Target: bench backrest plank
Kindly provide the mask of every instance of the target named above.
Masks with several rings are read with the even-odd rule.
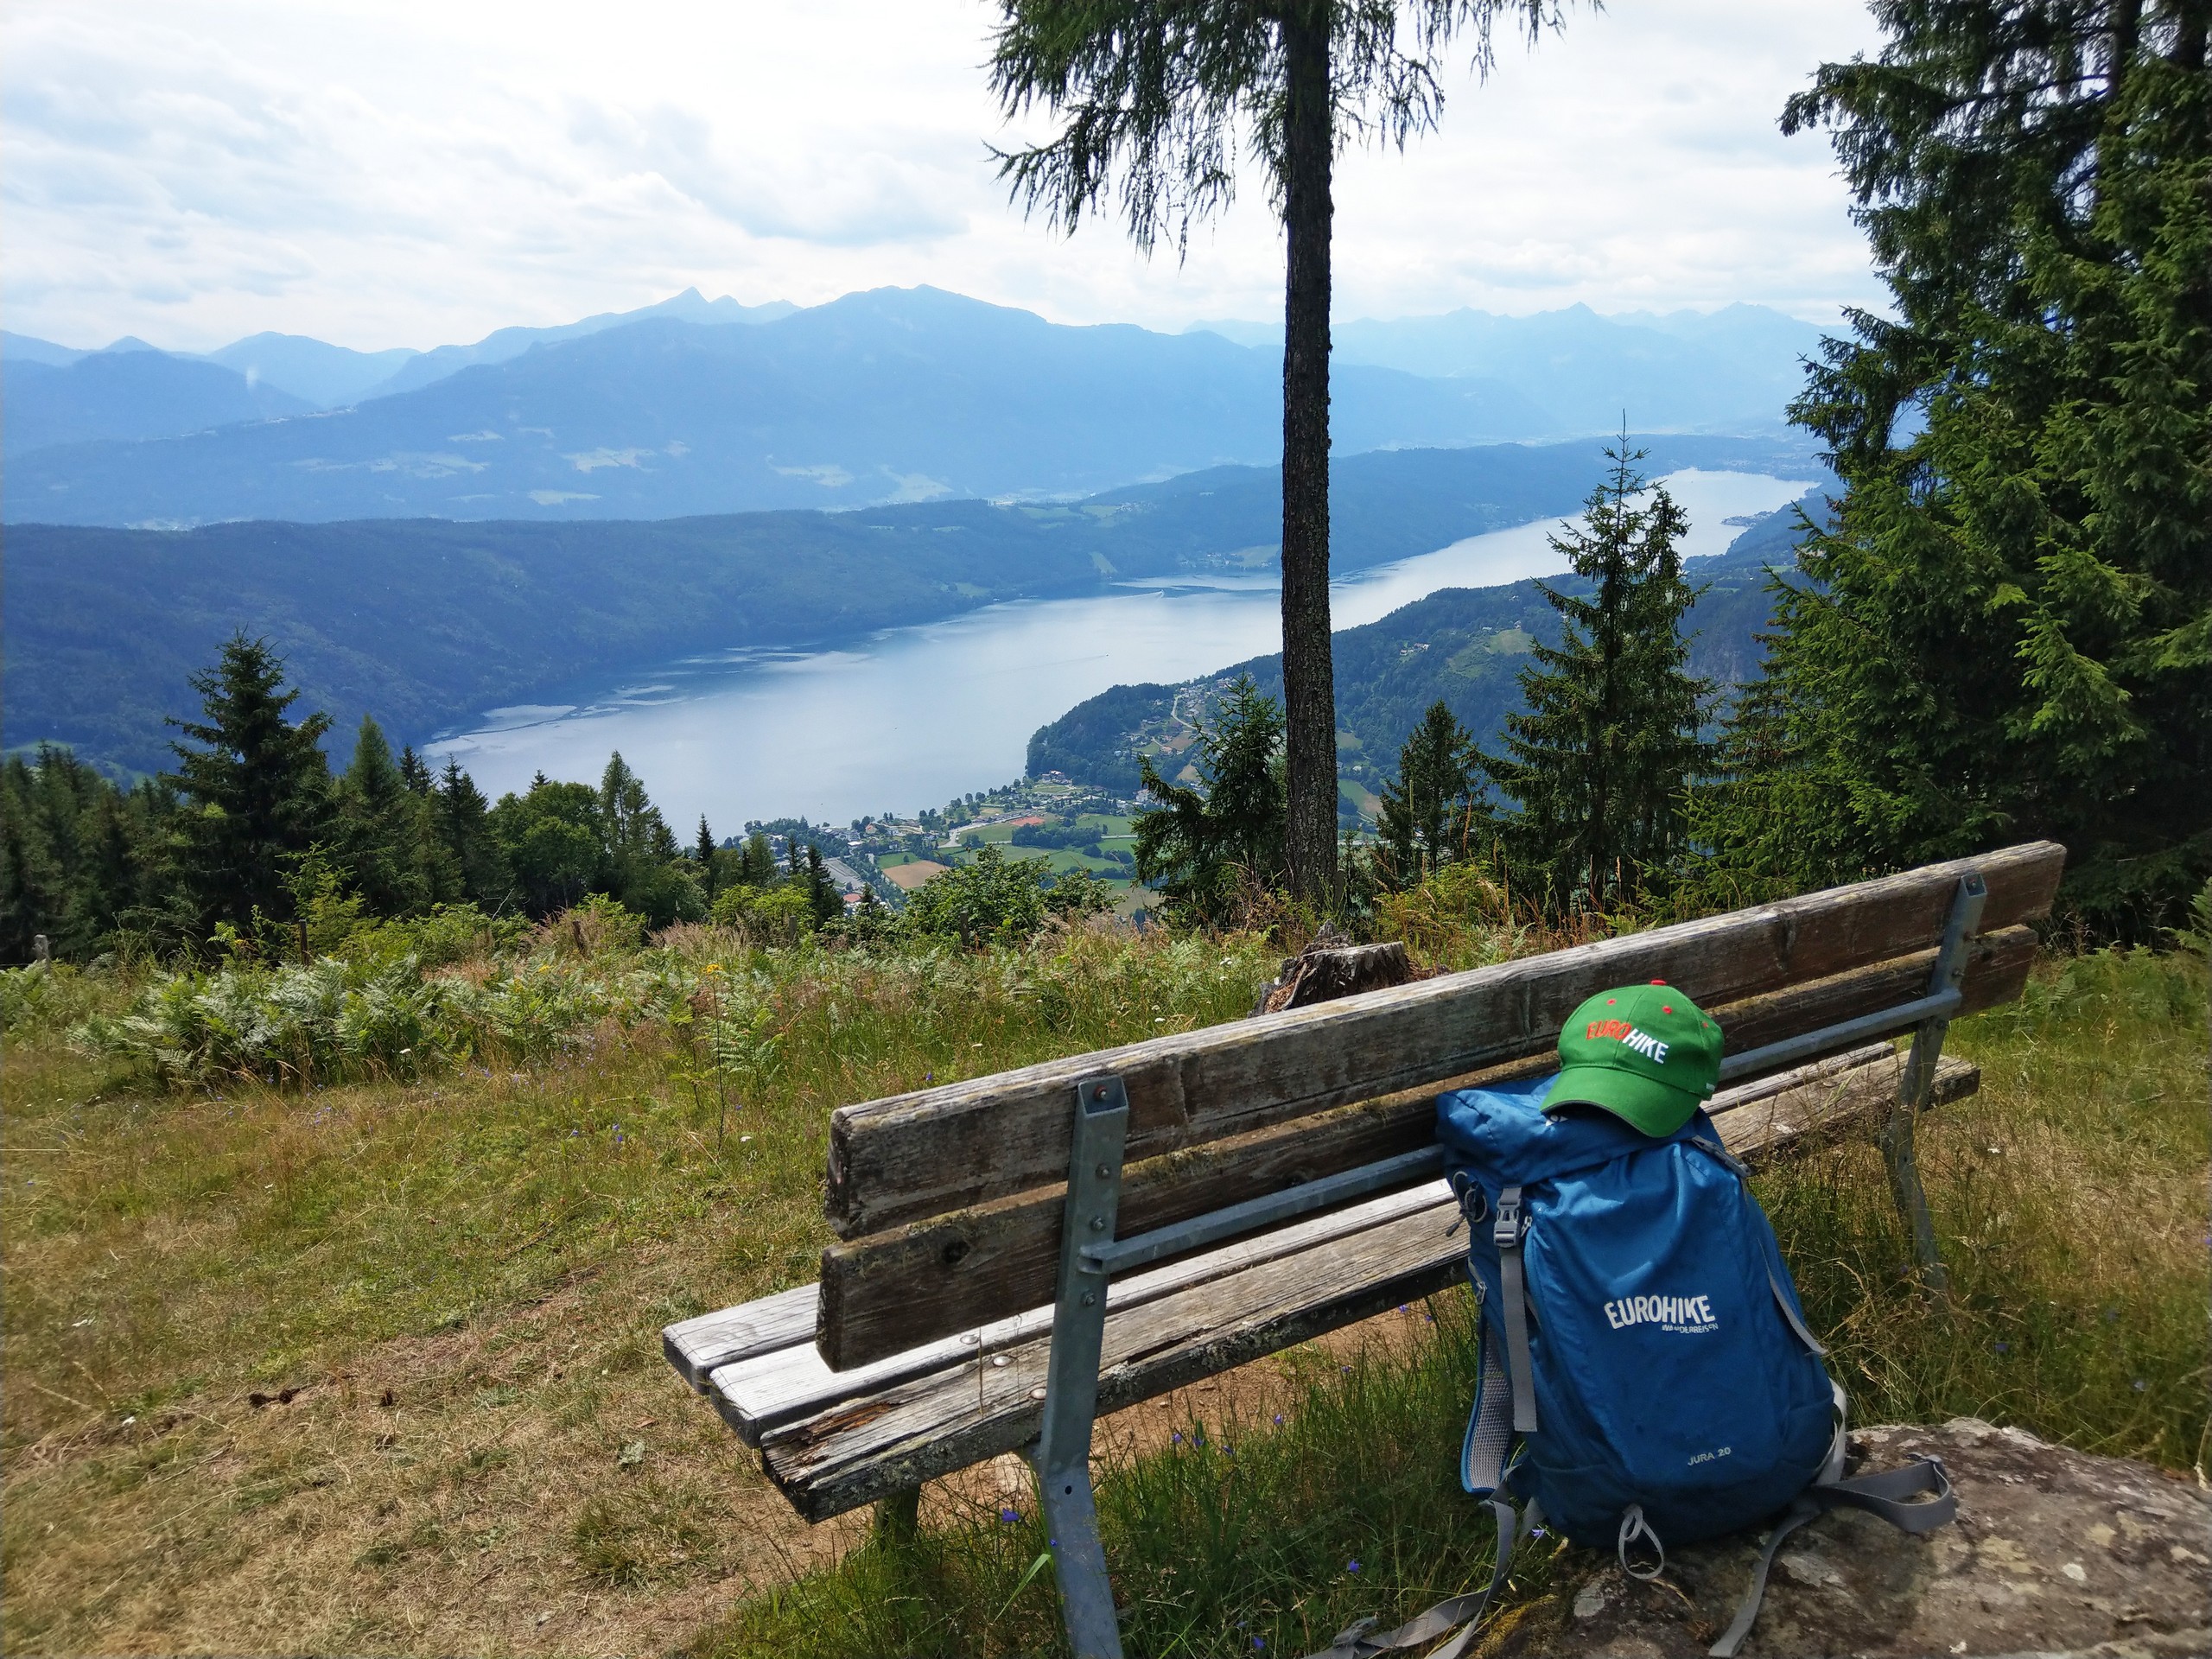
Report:
[[[2047,916],[2063,862],[2063,849],[2042,842],[1758,907],[1332,1002],[1174,1035],[839,1109],[832,1117],[826,1211],[838,1235],[849,1239],[976,1204],[995,1195],[1065,1180],[1075,1082],[1108,1070],[1123,1078],[1129,1102],[1128,1157],[1143,1159],[1356,1101],[1421,1087],[1541,1050],[1579,1001],[1609,985],[1663,977],[1709,1008],[1929,949],[1939,941],[1961,876],[1979,872],[1989,888],[1981,925],[1986,932]]]
[[[842,1371],[1039,1304],[1053,1295],[1061,1249],[1064,1188],[1046,1188],[1007,1196],[830,1248],[823,1255],[817,1345],[824,1363]],[[1441,1087],[1478,1086],[1548,1069],[1554,1037],[1546,1036],[1541,1053],[1136,1162],[1124,1170],[1118,1230],[1124,1236],[1421,1147],[1433,1139],[1434,1096]],[[1904,1001],[1925,990],[1936,955],[1931,950],[1712,1009],[1738,1052]],[[1962,1013],[2017,999],[2036,952],[2033,930],[2019,925],[1980,937],[1972,946]]]

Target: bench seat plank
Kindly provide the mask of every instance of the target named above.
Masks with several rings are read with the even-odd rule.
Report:
[[[1033,1338],[1048,1340],[1056,1310],[1046,1306],[850,1370],[831,1371],[810,1341],[765,1353],[715,1371],[710,1382],[716,1408],[747,1444],[757,1446],[766,1432],[899,1380],[982,1363]],[[1109,1319],[1129,1309],[1434,1205],[1442,1185],[1433,1181],[1419,1188],[1387,1194],[1110,1281],[1108,1293]]]
[[[1708,1009],[1935,947],[1961,878],[1976,873],[1987,882],[1983,931],[2012,927],[2047,915],[2063,862],[2063,849],[2041,842],[1769,905],[1303,1008],[1212,1027],[837,1109],[831,1121],[826,1213],[840,1236],[850,1239],[1065,1177],[1074,1084],[1085,1075],[1111,1070],[1124,1080],[1130,1106],[1128,1155],[1134,1161],[1351,1102],[1430,1084],[1541,1049],[1577,1003],[1605,986],[1663,976]]]
[[[998,1198],[939,1217],[826,1248],[822,1258],[817,1344],[832,1370],[851,1370],[1042,1303],[1054,1294],[1059,1257],[1065,1170],[1058,1185]],[[1233,1203],[1414,1149],[1432,1139],[1433,1096],[1442,1088],[1482,1085],[1552,1068],[1555,1033],[1541,1054],[1133,1163],[1124,1173],[1119,1224],[1125,1236],[1183,1220]],[[1908,1001],[1924,991],[1936,959],[1933,949],[1711,1010],[1738,1052]],[[1963,1012],[2017,999],[2037,952],[2032,928],[2015,926],[1982,936],[1971,948]]]
[[[817,1285],[810,1284],[775,1294],[749,1303],[690,1319],[665,1327],[662,1334],[663,1352],[672,1367],[698,1392],[707,1393],[709,1375],[718,1367],[753,1356],[803,1344],[811,1347],[817,1323]]]
[[[1439,1180],[1128,1280],[1128,1300],[1110,1293],[1098,1407],[1103,1414],[1461,1281],[1465,1244],[1449,1190]],[[1036,1323],[998,1351],[936,1344],[932,1365],[880,1385],[860,1372],[831,1373],[805,1345],[722,1369],[713,1378],[716,1409],[763,1452],[763,1466],[803,1516],[818,1521],[1022,1446],[1036,1435],[1049,1342],[1050,1310],[1036,1310]],[[1714,1124],[1731,1151],[1753,1160],[1878,1114],[1894,1098],[1903,1057],[1882,1043],[1736,1087],[1714,1100]],[[1956,1100],[1979,1087],[1978,1068],[1948,1057],[1938,1068],[1935,1101]]]
[[[1106,1325],[1096,1406],[1101,1414],[1213,1375],[1448,1287],[1463,1274],[1464,1241],[1451,1233],[1459,1211],[1440,1180],[1427,1190],[1429,1202],[1412,1213],[1290,1255],[1268,1260],[1109,1316]],[[969,1363],[879,1391],[762,1437],[764,1469],[802,1516],[817,1522],[1022,1446],[1039,1432],[1049,1339],[1033,1338],[1000,1354],[1007,1364]]]

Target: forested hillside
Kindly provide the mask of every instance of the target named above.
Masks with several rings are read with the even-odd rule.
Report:
[[[1367,626],[1341,631],[1333,637],[1340,777],[1361,791],[1378,792],[1397,765],[1400,747],[1432,704],[1440,700],[1479,741],[1492,745],[1508,714],[1522,703],[1518,678],[1535,642],[1557,643],[1560,620],[1532,580],[1486,589],[1443,589]],[[1281,656],[1270,653],[1183,684],[1116,686],[1039,729],[1030,741],[1027,769],[1033,777],[1056,771],[1075,780],[1132,794],[1138,786],[1138,753],[1170,749],[1185,735],[1188,719],[1215,705],[1235,682],[1248,676],[1265,696],[1281,698]],[[1823,512],[1817,490],[1799,504],[1764,516],[1743,532],[1724,554],[1688,562],[1689,578],[1704,588],[1689,617],[1693,671],[1726,694],[1758,674],[1760,657],[1754,636],[1770,626],[1772,607],[1766,571],[1790,568],[1802,511]],[[1586,594],[1589,583],[1565,576],[1548,584],[1568,594]]]
[[[490,524],[378,520],[340,524],[231,524],[180,532],[18,525],[9,530],[4,682],[6,745],[65,742],[87,761],[146,772],[168,762],[163,715],[188,703],[188,680],[235,631],[273,640],[308,699],[346,729],[372,711],[404,743],[495,706],[544,698],[564,684],[696,652],[820,642],[931,620],[998,601],[1093,591],[1105,581],[1198,571],[1253,550],[1271,556],[1281,529],[1274,468],[1220,468],[1070,505],[925,504],[842,513],[783,512],[644,523]],[[1336,468],[1336,563],[1351,571],[1573,508],[1587,485],[1599,446],[1577,444],[1380,453],[1349,458]],[[1656,465],[1785,472],[1808,465],[1804,447],[1790,442],[1681,437],[1649,440]]]

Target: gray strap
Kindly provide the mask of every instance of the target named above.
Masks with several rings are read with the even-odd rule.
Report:
[[[1368,1659],[1369,1656],[1420,1647],[1461,1626],[1456,1637],[1429,1656],[1429,1659],[1458,1659],[1467,1651],[1494,1597],[1507,1580],[1518,1535],[1517,1520],[1510,1504],[1500,1497],[1489,1501],[1497,1527],[1497,1548],[1491,1582],[1480,1592],[1463,1594],[1438,1604],[1395,1630],[1376,1634],[1375,1618],[1363,1618],[1338,1634],[1331,1646],[1308,1659]]]
[[[1756,1563],[1750,1587],[1738,1606],[1731,1624],[1707,1651],[1711,1659],[1732,1659],[1752,1627],[1761,1606],[1771,1563],[1782,1542],[1789,1535],[1821,1512],[1818,1504],[1802,1496],[1772,1529]]]
[[[1463,1447],[1461,1471],[1464,1491],[1484,1497],[1500,1488],[1513,1440],[1510,1384],[1494,1333],[1484,1320],[1479,1340],[1480,1363],[1476,1400]]]
[[[1821,1508],[1851,1507],[1871,1512],[1911,1535],[1928,1533],[1954,1519],[1958,1505],[1946,1468],[1939,1459],[1916,1455],[1912,1462],[1898,1468],[1810,1488],[1808,1494]],[[1925,1494],[1926,1502],[1904,1501]]]
[[[1828,1352],[1809,1331],[1779,1281],[1770,1269],[1768,1275],[1770,1285],[1777,1305],[1789,1327],[1815,1357],[1825,1357]]]
[[[1624,1509],[1617,1535],[1617,1560],[1624,1575],[1647,1582],[1657,1580],[1664,1573],[1666,1560],[1663,1542],[1649,1523],[1639,1503],[1632,1503]],[[1657,1555],[1656,1562],[1647,1567],[1632,1566],[1629,1559],[1629,1549],[1640,1540],[1647,1541]]]
[[[1538,1428],[1533,1389],[1533,1370],[1527,1323],[1527,1308],[1522,1257],[1522,1239],[1525,1230],[1521,1207],[1521,1186],[1506,1186],[1500,1195],[1493,1230],[1493,1242],[1499,1253],[1503,1322],[1507,1344],[1507,1358],[1512,1402],[1512,1427],[1519,1434],[1535,1433]]]
[[[1918,1457],[1901,1468],[1808,1487],[1773,1529],[1758,1562],[1749,1590],[1727,1630],[1708,1651],[1711,1659],[1731,1659],[1750,1630],[1759,1610],[1771,1562],[1783,1539],[1808,1521],[1834,1507],[1853,1507],[1871,1512],[1911,1535],[1923,1534],[1954,1519],[1958,1506],[1947,1471],[1939,1459]],[[1909,1503],[1904,1500],[1927,1494],[1927,1502]]]

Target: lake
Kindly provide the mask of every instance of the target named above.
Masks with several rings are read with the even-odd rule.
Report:
[[[1032,732],[1115,683],[1183,681],[1280,648],[1278,582],[1255,575],[1130,583],[1091,597],[1000,604],[943,621],[892,630],[832,650],[734,652],[692,657],[574,694],[575,702],[491,709],[474,728],[440,737],[425,747],[439,761],[454,755],[490,796],[526,788],[534,773],[595,783],[611,751],[620,750],[682,836],[703,812],[719,836],[750,820],[795,815],[836,825],[868,815],[903,815],[1020,778]],[[1565,569],[1546,540],[1563,521],[1548,519],[1460,541],[1441,550],[1345,576],[1332,585],[1332,620],[1339,629],[1370,622],[1443,588],[1497,586]],[[1739,531],[1722,521],[1770,511],[1801,496],[1811,483],[1745,474],[1684,471],[1664,480],[1691,520],[1683,550],[1692,556],[1721,552]]]

